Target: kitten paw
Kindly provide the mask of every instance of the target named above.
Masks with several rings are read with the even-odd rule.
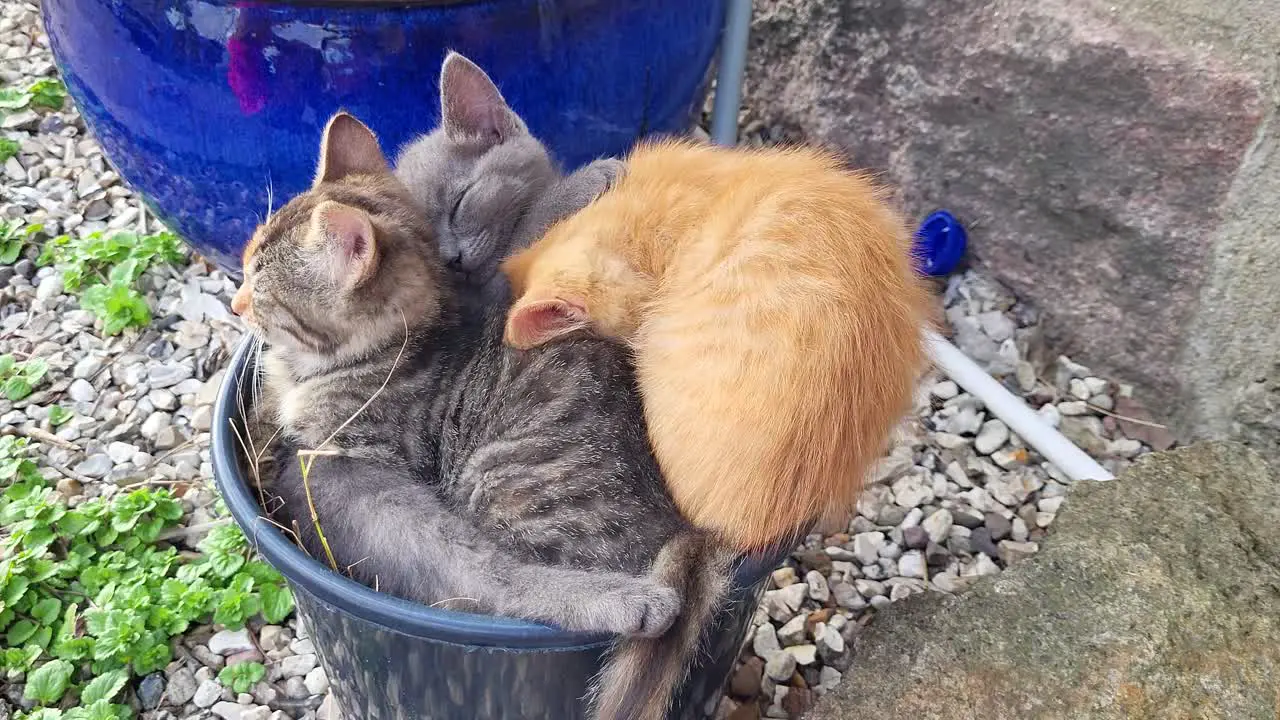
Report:
[[[593,172],[597,194],[602,194],[617,185],[625,175],[627,168],[625,162],[612,158],[604,158],[591,163],[584,169]]]
[[[610,587],[601,587],[595,603],[602,629],[623,636],[634,636],[651,638],[661,636],[673,623],[681,612],[682,600],[679,592],[672,588],[658,583],[647,577],[628,577],[625,581]]]

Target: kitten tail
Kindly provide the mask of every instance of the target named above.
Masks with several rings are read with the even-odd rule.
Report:
[[[663,720],[699,649],[703,632],[721,606],[729,587],[737,552],[722,545],[709,534],[699,530],[687,530],[669,540],[655,560],[651,576],[662,583],[681,590],[683,602],[682,612],[672,627],[659,638],[627,638],[620,641],[596,681],[591,699],[592,710],[588,715],[596,720]]]

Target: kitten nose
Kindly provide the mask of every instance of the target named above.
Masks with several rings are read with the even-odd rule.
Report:
[[[463,256],[460,250],[447,262],[448,267],[453,270],[459,270],[462,268]]]
[[[232,299],[230,306],[231,311],[238,316],[243,316],[248,309],[249,305],[249,296],[243,285],[235,294]]]

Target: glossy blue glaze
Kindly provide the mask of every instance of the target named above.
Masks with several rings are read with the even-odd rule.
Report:
[[[487,70],[531,128],[569,169],[601,156],[620,154],[643,134],[686,131],[702,101],[723,18],[725,0],[480,0],[472,2],[279,2],[216,0],[43,0],[43,11],[54,54],[75,102],[110,159],[157,213],[204,255],[238,275],[240,250],[267,207],[270,187],[277,206],[306,187],[313,174],[320,131],[331,113],[343,107],[370,124],[390,153],[438,120],[437,75],[446,49],[457,49]]]

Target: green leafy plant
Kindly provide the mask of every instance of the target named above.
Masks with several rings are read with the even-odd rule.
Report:
[[[16,156],[20,152],[21,146],[18,142],[8,138],[0,138],[0,164],[2,164],[11,158]]]
[[[258,662],[244,662],[224,667],[218,674],[218,680],[225,686],[230,687],[236,694],[249,692],[250,688],[265,676],[265,666]]]
[[[63,106],[66,96],[66,90],[64,84],[59,80],[51,78],[45,78],[34,82],[24,89],[8,88],[0,90],[0,110],[14,110],[30,107],[39,107],[58,110]]]
[[[144,235],[121,232],[107,236],[97,233],[74,239],[66,235],[55,237],[44,243],[42,251],[36,262],[42,266],[53,264],[60,270],[67,290],[79,293],[82,308],[92,312],[103,321],[103,333],[108,336],[117,334],[127,328],[149,324],[151,317],[150,309],[137,287],[137,280],[149,267],[166,262],[178,262],[184,258],[180,240],[171,233]]]
[[[35,224],[20,228],[12,223],[0,222],[0,264],[12,264],[20,258],[23,247],[30,241],[31,236],[43,230],[43,225]],[[3,155],[3,147],[0,145],[0,155]],[[0,164],[6,158],[0,157]]]
[[[34,390],[44,378],[48,369],[46,361],[41,358],[33,358],[23,362],[19,362],[11,355],[0,355],[0,390],[9,401],[16,402],[30,396]]]
[[[196,622],[213,620],[235,630],[259,612],[267,622],[281,623],[293,609],[293,599],[278,572],[252,557],[244,537],[233,524],[216,526],[200,545],[203,555],[189,562],[158,541],[162,531],[182,519],[182,505],[165,489],[141,488],[109,498],[94,498],[71,509],[41,474],[25,438],[0,435],[0,613],[0,628],[6,649],[0,650],[0,670],[27,673],[26,698],[46,706],[59,705],[68,692],[79,689],[80,706],[66,710],[41,708],[21,717],[27,720],[120,720],[132,717],[127,706],[112,703],[130,678],[161,670],[171,659],[170,640]]]
[[[50,424],[54,427],[59,427],[72,419],[75,414],[59,405],[53,405],[48,408],[48,419]]]
[[[30,95],[30,106],[57,110],[62,108],[66,98],[66,90],[64,84],[59,79],[47,78],[36,81],[28,87],[26,92]]]

